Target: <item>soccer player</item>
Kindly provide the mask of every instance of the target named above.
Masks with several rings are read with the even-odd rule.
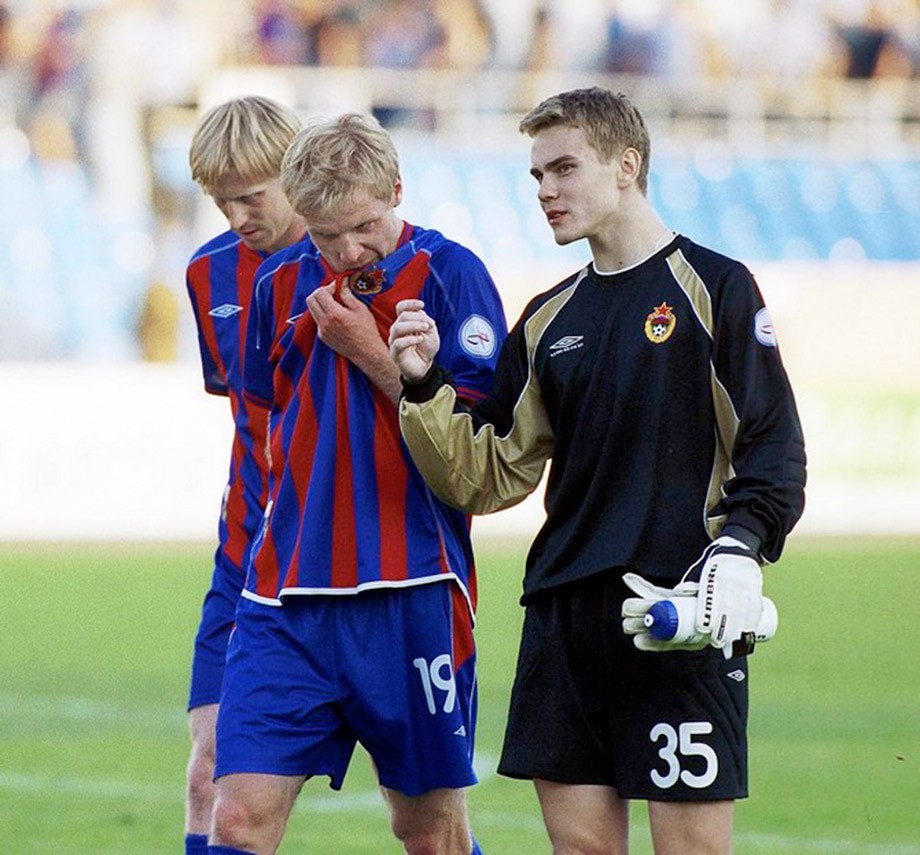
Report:
[[[284,190],[306,222],[313,244],[290,247],[260,267],[247,336],[244,383],[247,400],[270,408],[270,501],[236,615],[217,727],[217,794],[211,853],[272,853],[278,846],[296,796],[307,779],[322,774],[339,790],[357,742],[370,753],[390,812],[392,830],[407,852],[463,855],[478,851],[467,822],[465,788],[476,782],[472,764],[476,705],[474,626],[476,587],[468,517],[436,500],[412,464],[400,440],[396,407],[401,383],[386,340],[398,300],[423,298],[445,333],[444,361],[463,400],[474,404],[490,391],[497,351],[506,333],[502,304],[487,269],[471,251],[435,232],[403,221],[395,211],[403,195],[397,152],[389,135],[371,117],[349,114],[309,124],[295,137],[281,167]]]
[[[186,855],[206,853],[214,795],[215,724],[227,646],[254,534],[260,522],[267,497],[266,433],[268,412],[242,398],[242,358],[255,272],[262,261],[272,253],[305,237],[305,222],[293,209],[282,189],[279,175],[282,158],[301,121],[288,108],[263,97],[242,97],[220,104],[203,115],[194,131],[189,158],[192,176],[226,217],[231,228],[203,245],[193,256],[187,268],[187,285],[196,320],[206,392],[228,396],[235,427],[229,474],[222,505],[211,586],[206,595],[194,647],[188,708],[192,746],[187,771],[186,822]]]
[[[776,561],[804,505],[805,457],[800,422],[766,307],[748,269],[667,229],[646,198],[650,143],[644,120],[624,95],[594,88],[563,93],[545,100],[524,117],[519,128],[532,137],[531,160],[539,203],[559,245],[586,238],[593,262],[531,301],[503,346],[492,396],[471,410],[461,407],[452,380],[436,360],[440,327],[419,299],[401,302],[389,341],[405,382],[399,422],[413,459],[437,495],[456,506],[480,514],[509,506],[537,487],[546,461],[552,457],[545,502],[547,517],[528,554],[524,578],[525,621],[499,772],[533,781],[549,836],[557,853],[626,853],[628,845],[628,800],[647,800],[655,853],[730,853],[734,800],[747,796],[747,659],[735,644],[749,639],[762,613],[762,564]],[[690,646],[652,639],[643,619],[653,602],[688,596],[704,641]]]

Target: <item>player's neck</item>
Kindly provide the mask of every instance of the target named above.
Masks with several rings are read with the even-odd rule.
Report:
[[[616,219],[617,223],[604,233],[589,239],[595,267],[600,272],[615,272],[635,265],[652,255],[664,246],[674,235],[650,206],[646,206]]]

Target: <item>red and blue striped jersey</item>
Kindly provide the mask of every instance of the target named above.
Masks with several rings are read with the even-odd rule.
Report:
[[[268,411],[244,399],[242,391],[244,344],[250,310],[255,272],[267,256],[249,248],[233,231],[227,231],[206,243],[193,255],[187,268],[186,281],[196,321],[205,388],[208,393],[228,396],[235,425],[228,480],[224,494],[219,525],[219,548],[231,562],[241,570],[245,569],[254,534],[258,529],[267,499],[267,470],[266,443]]]
[[[270,474],[271,501],[250,562],[243,596],[275,605],[288,594],[347,593],[378,587],[393,587],[454,578],[461,584],[473,610],[477,598],[468,516],[438,500],[422,479],[402,442],[395,404],[360,371],[319,339],[316,324],[306,308],[306,296],[334,278],[313,244],[304,241],[273,256],[258,272],[245,353],[245,393],[249,402],[271,407]],[[474,403],[490,392],[497,354],[506,335],[505,315],[495,286],[483,263],[469,250],[433,231],[406,225],[399,248],[361,274],[351,291],[371,308],[382,339],[387,340],[398,300],[420,298],[438,325],[441,341],[439,360],[450,371],[463,397]]]

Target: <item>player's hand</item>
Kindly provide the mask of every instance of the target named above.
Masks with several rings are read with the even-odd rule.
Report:
[[[709,635],[711,646],[722,649],[726,656],[730,658],[733,643],[741,638],[743,633],[756,631],[763,611],[762,572],[755,553],[738,539],[722,535],[712,542],[685,575],[684,579],[699,577],[699,587],[696,627],[698,632]]]
[[[369,358],[378,357],[385,352],[384,342],[369,307],[355,296],[348,287],[336,282],[315,289],[307,298],[306,304],[317,325],[317,334],[322,342],[350,361],[360,366]]]
[[[389,337],[390,355],[397,365],[403,378],[410,382],[419,382],[425,378],[432,366],[440,347],[440,339],[436,324],[424,311],[424,304],[421,300],[410,299],[398,302],[396,306],[397,316],[390,329]]]
[[[653,585],[636,573],[626,573],[623,577],[624,582],[638,597],[624,599],[621,611],[624,633],[633,637],[633,643],[639,650],[653,652],[695,651],[705,648],[709,643],[708,639],[692,643],[659,640],[652,637],[644,621],[646,614],[655,603],[665,600],[671,600],[681,597],[696,598],[699,585],[693,582],[682,582],[673,588],[665,588]]]

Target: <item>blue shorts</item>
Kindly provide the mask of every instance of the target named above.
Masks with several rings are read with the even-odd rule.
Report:
[[[382,786],[413,797],[438,788],[461,788],[477,783],[472,764],[476,710],[475,654],[470,613],[459,586],[450,581],[397,588],[384,588],[351,595],[300,595],[287,597],[280,608],[241,598],[228,652],[226,678],[217,721],[217,761],[214,778],[237,772],[300,776],[329,775],[331,788],[340,789],[356,744],[360,742],[372,757]]]
[[[195,640],[192,662],[188,709],[219,702],[225,666],[228,640],[235,621],[235,614],[244,580],[244,573],[218,549],[215,555],[215,563],[211,585],[204,599],[199,627]]]

